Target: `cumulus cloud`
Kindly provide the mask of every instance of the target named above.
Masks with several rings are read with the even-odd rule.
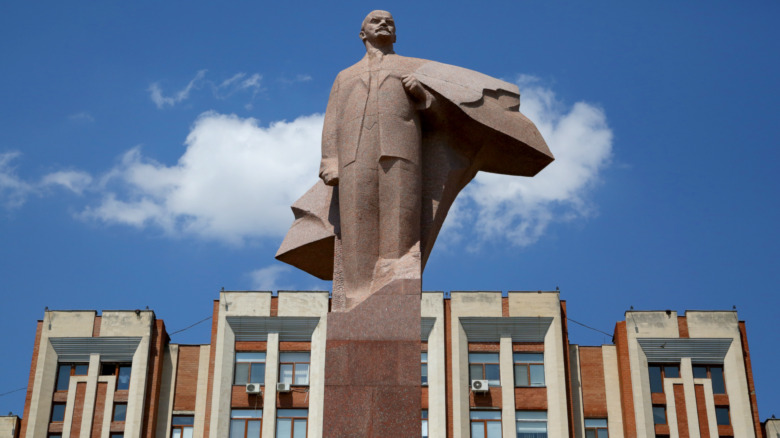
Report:
[[[20,155],[18,152],[5,152],[0,154],[0,201],[5,208],[16,208],[24,204],[28,195],[34,192],[35,189],[33,185],[21,179],[17,174],[15,168],[11,166],[11,162]]]
[[[216,82],[206,78],[207,70],[201,70],[196,73],[194,78],[182,89],[169,96],[165,96],[159,82],[152,83],[148,89],[151,99],[159,109],[173,106],[188,99],[192,91],[204,88],[211,89],[214,96],[218,99],[225,99],[238,92],[250,92],[253,99],[262,89],[262,75],[256,73],[249,75],[246,73],[241,72],[221,81]]]
[[[589,200],[588,195],[599,180],[600,172],[611,162],[612,134],[603,111],[596,106],[580,101],[569,107],[558,101],[553,91],[540,85],[538,80],[529,76],[522,76],[517,80],[521,90],[521,112],[534,121],[555,156],[555,161],[534,178],[527,178],[481,173],[466,188],[456,202],[441,234],[444,240],[457,241],[464,230],[473,230],[477,238],[470,241],[478,243],[500,239],[521,246],[532,244],[540,238],[551,223],[568,221],[589,216],[595,212],[595,208]]]
[[[82,194],[87,187],[92,183],[92,177],[88,173],[72,170],[63,170],[45,175],[41,179],[40,186],[58,186],[63,187],[78,195]]]
[[[289,206],[316,181],[319,162],[319,142],[323,120],[321,115],[304,116],[290,122],[281,121],[262,128],[255,119],[208,112],[198,118],[186,140],[186,150],[175,165],[167,166],[144,156],[138,147],[126,152],[118,165],[101,178],[100,184],[103,188],[103,199],[98,204],[87,208],[81,216],[111,223],[120,223],[138,227],[153,225],[173,234],[186,234],[238,244],[247,239],[283,235],[293,218]]]

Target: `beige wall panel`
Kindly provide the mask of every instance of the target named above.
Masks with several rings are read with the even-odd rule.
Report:
[[[437,318],[428,337],[428,414],[429,438],[446,438],[446,367],[444,323],[444,310],[443,293],[436,292],[434,293],[423,293],[421,301],[421,316]]]

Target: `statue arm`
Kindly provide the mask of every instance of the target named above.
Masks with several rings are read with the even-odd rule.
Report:
[[[325,114],[321,144],[322,152],[322,156],[319,175],[325,184],[333,186],[338,185],[339,176],[338,173],[338,156],[337,133],[338,120],[337,111],[337,106],[339,86],[339,77],[337,77],[331,90]]]
[[[413,74],[407,74],[402,77],[402,82],[405,89],[415,102],[417,110],[425,110],[430,108],[434,102],[435,99],[433,94],[426,89]]]

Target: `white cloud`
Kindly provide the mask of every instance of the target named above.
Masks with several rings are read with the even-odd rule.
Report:
[[[171,96],[164,96],[161,88],[158,82],[152,83],[148,89],[150,93],[150,97],[159,110],[167,106],[171,107],[188,99],[192,91],[203,88],[211,89],[214,96],[218,99],[225,99],[233,95],[238,92],[251,92],[252,98],[262,91],[262,75],[255,73],[249,76],[245,73],[241,72],[234,75],[218,83],[205,78],[207,70],[201,70],[196,73],[194,78],[181,90],[175,93]]]
[[[129,150],[117,166],[101,178],[104,198],[97,206],[89,207],[82,213],[82,217],[135,226],[155,225],[172,234],[186,234],[238,244],[247,239],[283,235],[293,220],[290,205],[316,181],[319,162],[319,145],[323,119],[321,115],[303,116],[291,122],[282,121],[273,123],[268,127],[260,127],[255,119],[208,112],[198,117],[186,141],[187,150],[175,165],[167,166],[143,157],[139,148]]]
[[[92,178],[87,172],[73,171],[58,171],[45,175],[41,180],[40,185],[43,186],[61,186],[79,195],[92,183]]]
[[[19,207],[24,204],[28,195],[34,192],[34,186],[22,180],[16,173],[15,168],[11,166],[11,162],[21,154],[15,151],[0,153],[0,201],[5,207],[10,209]]]
[[[95,120],[93,116],[88,112],[84,111],[78,113],[70,115],[68,118],[72,121],[76,122],[89,123],[93,123]]]
[[[519,246],[532,244],[540,238],[551,223],[572,220],[589,216],[596,210],[588,199],[589,192],[599,180],[600,172],[609,164],[612,146],[612,132],[608,127],[604,111],[590,104],[579,102],[568,108],[556,99],[552,90],[541,86],[533,77],[521,76],[518,81],[521,91],[521,111],[536,124],[555,156],[555,161],[534,178],[515,177],[485,173],[480,173],[458,198],[442,233],[443,240],[457,240],[464,230],[473,229],[477,236],[476,242],[501,239]]]
[[[148,90],[151,98],[158,108],[163,108],[166,106],[172,106],[189,98],[190,92],[194,89],[199,87],[202,80],[205,76],[207,70],[201,70],[196,73],[194,78],[181,90],[169,97],[163,96],[161,86],[156,82],[151,84]]]
[[[249,273],[253,290],[270,291],[274,291],[282,289],[290,289],[290,287],[286,285],[280,285],[279,280],[282,274],[289,272],[292,268],[282,265],[273,265],[255,270]]]

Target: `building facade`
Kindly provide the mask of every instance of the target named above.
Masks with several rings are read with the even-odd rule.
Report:
[[[629,311],[615,327],[612,345],[581,346],[568,343],[567,309],[558,292],[479,292],[422,293],[420,346],[421,436],[441,438],[515,437],[634,438],[657,437],[776,437],[778,428],[772,419],[762,426],[759,420],[745,327],[734,312],[687,311],[683,317],[672,311]],[[151,311],[47,311],[37,328],[23,418],[15,424],[14,435],[0,431],[0,437],[49,438],[146,438],[199,438],[322,437],[327,317],[330,305],[329,292],[307,291],[251,292],[223,291],[214,303],[210,344],[186,345],[171,343],[162,321]]]

